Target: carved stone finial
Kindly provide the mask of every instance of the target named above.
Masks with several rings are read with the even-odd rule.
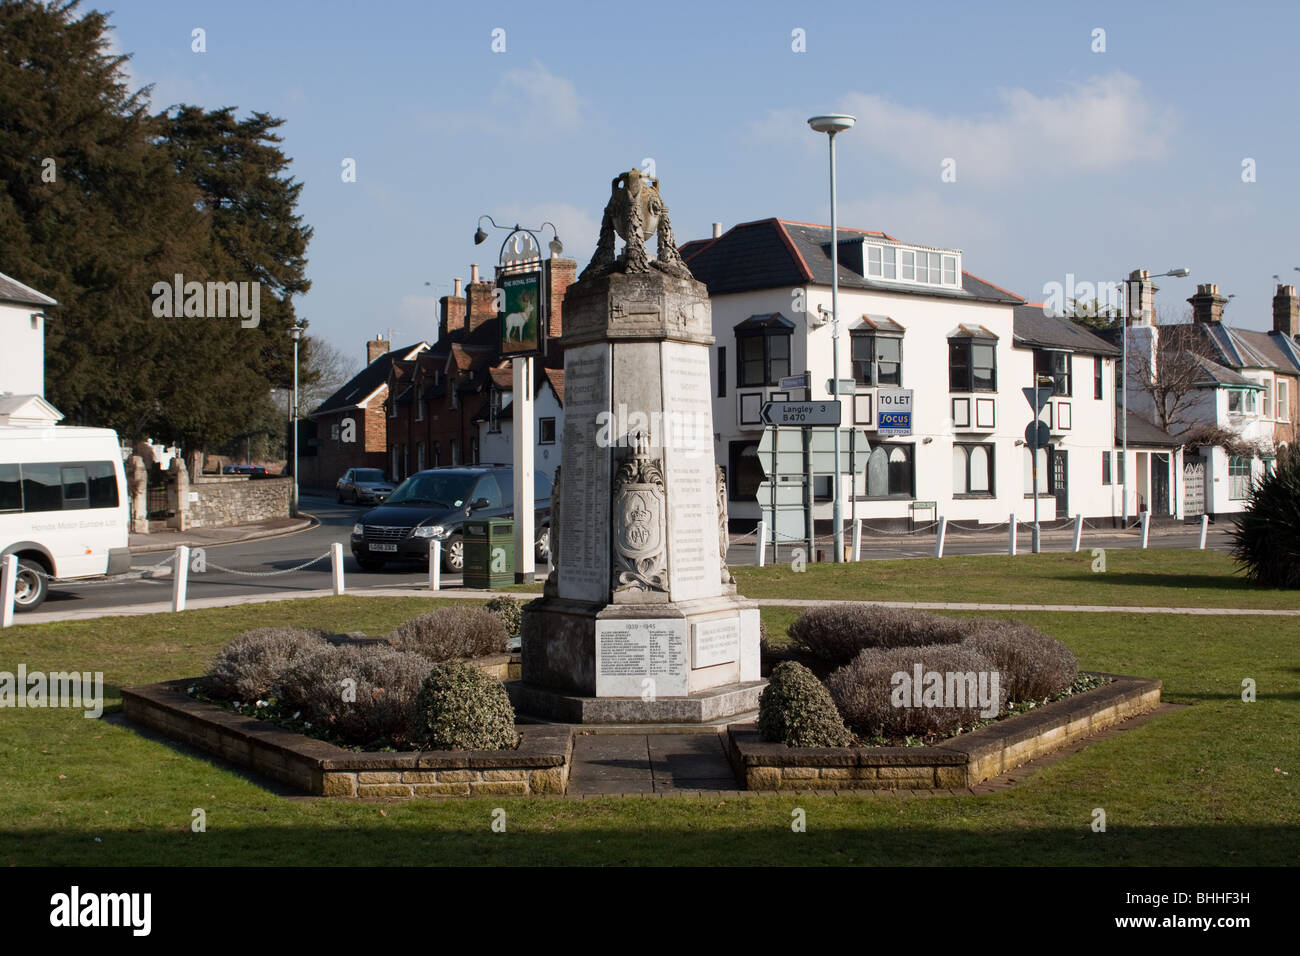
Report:
[[[611,196],[604,210],[597,247],[591,261],[581,274],[580,279],[593,278],[613,272],[633,274],[650,272],[652,267],[667,274],[685,278],[693,278],[676,247],[667,210],[659,191],[659,179],[644,176],[640,170],[633,169],[614,178],[611,184]],[[652,235],[657,238],[657,256],[653,261],[648,258],[644,244]],[[616,234],[624,239],[626,244],[622,255],[615,259],[614,248]]]

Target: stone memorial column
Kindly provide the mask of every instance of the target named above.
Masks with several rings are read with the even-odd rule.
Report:
[[[726,493],[714,456],[710,375],[711,315],[707,289],[694,279],[678,255],[656,183],[633,171],[616,178],[594,259],[564,298],[562,343],[565,349],[565,436],[551,525],[555,567],[542,598],[525,608],[521,682],[510,687],[520,709],[562,719],[599,722],[711,720],[755,709],[760,688],[757,607],[739,596],[726,567]],[[657,234],[658,256],[650,261],[643,242]],[[629,240],[621,256],[614,258],[614,233]]]

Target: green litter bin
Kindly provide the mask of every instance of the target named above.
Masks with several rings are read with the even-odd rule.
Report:
[[[513,519],[492,518],[464,521],[463,528],[464,564],[463,585],[470,588],[493,589],[513,585],[515,565]]]

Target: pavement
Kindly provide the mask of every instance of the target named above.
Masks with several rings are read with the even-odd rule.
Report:
[[[703,733],[603,734],[575,728],[572,759],[567,795],[585,795],[662,794],[673,791],[733,791],[738,786],[724,749],[724,737],[715,730]]]
[[[231,527],[194,529],[183,532],[172,530],[146,534],[133,532],[129,536],[129,547],[132,554],[172,551],[178,546],[199,547],[213,547],[254,540],[278,537],[311,529],[319,523],[313,516],[304,514],[297,518],[285,517]]]

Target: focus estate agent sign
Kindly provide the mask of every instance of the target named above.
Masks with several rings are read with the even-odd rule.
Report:
[[[877,394],[877,433],[881,436],[908,436],[912,434],[912,421],[913,389],[880,389]]]

